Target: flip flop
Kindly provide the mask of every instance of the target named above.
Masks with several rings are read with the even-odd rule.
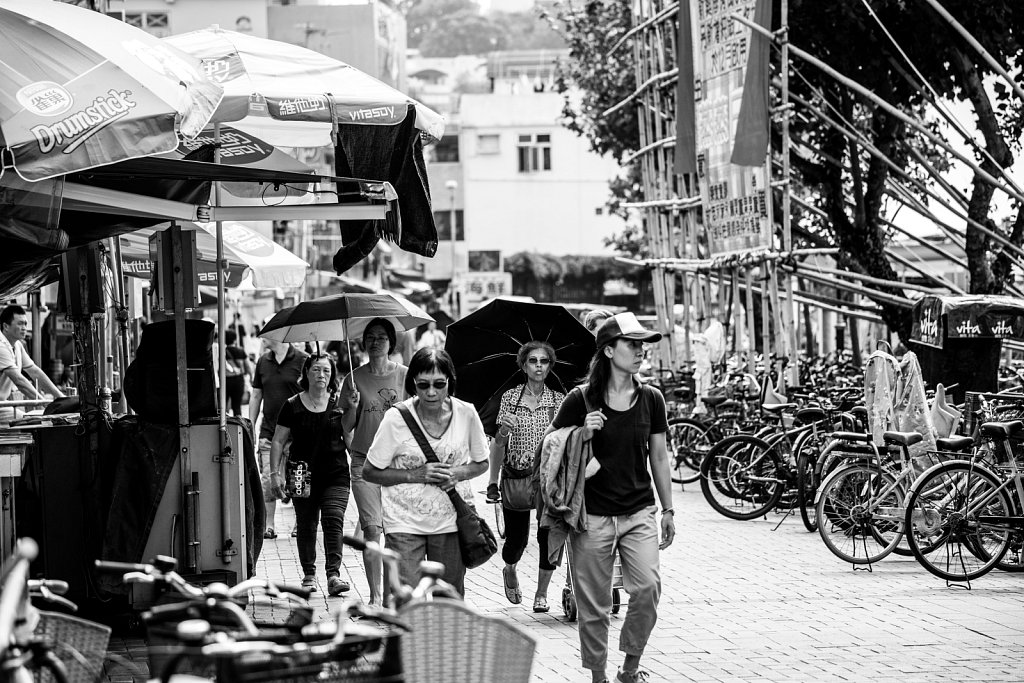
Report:
[[[520,604],[522,600],[521,592],[514,568],[510,572],[507,566],[502,569],[505,595],[511,604]]]

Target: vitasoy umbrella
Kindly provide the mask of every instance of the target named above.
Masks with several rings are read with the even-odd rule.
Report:
[[[167,37],[164,41],[200,59],[210,78],[225,88],[225,99],[215,117],[216,121],[233,122],[237,128],[254,134],[275,145],[290,146],[323,146],[332,144],[331,134],[335,123],[353,123],[369,125],[396,125],[405,120],[410,106],[415,107],[417,128],[432,139],[440,139],[445,124],[441,116],[412,98],[348,64],[300,46],[214,27]]]
[[[206,77],[198,61],[143,31],[100,13],[64,3],[35,0],[0,0],[0,177],[10,169],[25,180],[36,181],[125,160],[175,150],[179,133],[190,138],[202,131],[222,99],[223,89]]]

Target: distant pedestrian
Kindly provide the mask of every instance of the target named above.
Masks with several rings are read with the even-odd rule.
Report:
[[[275,522],[277,499],[272,492],[270,459],[271,443],[274,436],[279,411],[287,400],[301,391],[299,383],[303,364],[308,355],[287,343],[265,340],[267,350],[257,361],[252,381],[252,388],[249,406],[249,417],[254,426],[262,411],[262,421],[259,432],[258,449],[266,510],[266,527],[264,533],[264,539],[273,539],[277,537]],[[285,456],[289,446],[285,443]]]
[[[501,396],[497,419],[498,429],[491,447],[490,477],[487,493],[488,500],[501,500],[506,532],[502,550],[504,593],[509,602],[519,605],[522,596],[516,569],[528,544],[532,513],[536,512],[534,470],[537,449],[565,395],[546,387],[545,381],[557,359],[554,348],[546,341],[529,341],[518,350],[517,362],[527,381],[508,390]],[[533,602],[533,612],[548,612],[547,592],[555,566],[550,561],[548,547],[548,528],[538,527],[537,537],[540,553],[537,587]],[[499,493],[499,474],[504,494]]]
[[[431,348],[440,349],[445,347],[446,336],[443,332],[437,329],[437,323],[431,320],[427,324],[425,329],[417,342],[417,349],[426,348]]]
[[[346,412],[345,427],[350,436],[351,470],[352,493],[358,509],[359,525],[365,541],[380,542],[384,527],[381,489],[380,485],[366,481],[363,474],[367,453],[385,413],[394,405],[407,397],[405,386],[407,366],[388,360],[396,345],[396,332],[391,322],[379,317],[371,321],[365,328],[363,334],[363,345],[369,357],[369,362],[358,367],[342,381],[342,394],[347,405],[355,405],[357,409]],[[382,560],[371,553],[363,552],[363,561],[369,587],[369,604],[382,605]]]
[[[671,545],[675,535],[670,469],[666,445],[667,415],[664,397],[656,388],[640,383],[636,377],[644,357],[644,343],[659,341],[661,334],[643,328],[632,313],[620,313],[604,321],[596,335],[596,351],[590,365],[587,383],[567,394],[550,430],[581,425],[601,468],[586,481],[584,496],[587,515],[585,532],[571,532],[571,567],[577,604],[582,663],[596,683],[608,681],[606,671],[612,583],[616,549],[620,557],[623,583],[629,595],[629,605],[620,636],[619,649],[626,654],[615,680],[628,683],[646,680],[646,672],[639,672],[639,662],[655,624],[661,591],[659,551]],[[661,503],[660,544],[654,489]]]
[[[241,417],[243,398],[253,370],[246,353],[237,343],[237,337],[235,331],[229,328],[225,332],[225,358],[226,374],[225,385],[228,404],[233,415]]]
[[[596,336],[597,330],[605,320],[613,316],[613,314],[610,310],[602,308],[590,310],[583,319],[584,326]]]

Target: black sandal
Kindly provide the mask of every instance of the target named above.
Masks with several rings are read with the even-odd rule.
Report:
[[[272,540],[277,538],[277,532],[272,528],[267,528],[264,533],[263,536],[264,539]]]

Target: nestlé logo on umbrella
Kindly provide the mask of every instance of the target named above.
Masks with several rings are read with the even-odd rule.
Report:
[[[38,81],[22,87],[17,93],[16,97],[20,104],[26,109],[41,116],[57,116],[68,110],[74,103],[73,97],[69,91],[59,84],[51,81]]]
[[[71,154],[84,142],[112,123],[125,117],[138,104],[130,98],[132,90],[121,91],[110,89],[107,94],[96,97],[90,105],[52,124],[42,124],[34,126],[30,129],[35,138],[42,153],[48,153],[60,145],[65,145],[62,153]]]

